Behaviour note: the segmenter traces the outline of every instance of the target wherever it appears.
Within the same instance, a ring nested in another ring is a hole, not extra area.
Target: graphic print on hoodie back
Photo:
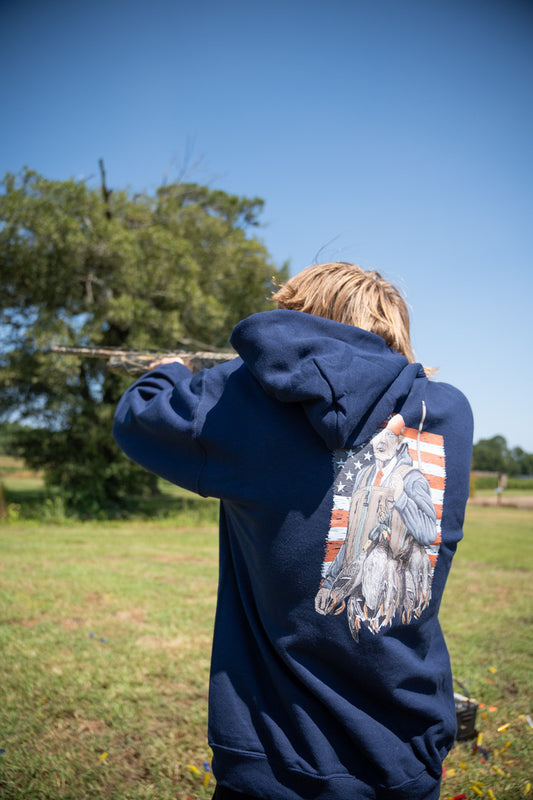
[[[358,642],[361,626],[374,634],[393,623],[406,624],[423,612],[430,600],[433,574],[439,552],[440,528],[445,481],[445,455],[442,437],[422,431],[426,408],[423,404],[419,430],[405,427],[403,417],[397,413],[364,446],[338,450],[334,454],[335,477],[332,514],[326,544],[321,583],[315,602],[317,613],[340,615],[345,611],[352,636]]]

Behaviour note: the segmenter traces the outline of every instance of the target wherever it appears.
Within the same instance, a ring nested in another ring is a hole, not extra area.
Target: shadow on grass
[[[218,501],[212,498],[205,498],[183,491],[183,494],[170,494],[163,492],[159,495],[154,497],[148,497],[132,498],[126,510],[128,515],[145,518],[181,518],[192,519],[197,523],[214,524],[218,523]]]
[[[7,480],[4,492],[9,521],[15,522],[21,520],[59,523],[68,520],[93,519],[107,520],[118,519],[171,519],[183,524],[216,524],[218,520],[218,501],[212,498],[204,498],[161,481],[160,494],[153,496],[129,497],[122,504],[107,508],[99,507],[85,513],[67,508],[59,492],[44,486],[34,487],[19,485],[11,486]]]

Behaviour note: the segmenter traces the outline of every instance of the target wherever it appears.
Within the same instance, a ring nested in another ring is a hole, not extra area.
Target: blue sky
[[[109,187],[150,190],[191,170],[190,179],[242,195],[265,199],[261,236],[277,266],[289,259],[292,274],[316,261],[345,260],[376,269],[403,289],[411,306],[413,341],[418,359],[440,369],[438,379],[457,385],[470,399],[476,419],[475,440],[502,433],[511,445],[533,452],[532,398],[533,56],[533,2],[524,0],[270,0],[262,3],[237,0],[90,0],[0,0],[0,69],[3,77],[0,136],[0,174],[28,166],[51,178],[90,178],[98,186],[98,158],[104,158]]]

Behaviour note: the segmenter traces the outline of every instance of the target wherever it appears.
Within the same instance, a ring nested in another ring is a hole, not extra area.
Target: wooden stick
[[[139,351],[108,347],[74,347],[58,345],[52,345],[51,352],[61,355],[80,356],[86,358],[96,358],[108,360],[107,366],[110,371],[123,375],[138,376],[148,371],[150,364],[164,358],[175,357],[180,359],[195,373],[203,369],[208,368],[235,358],[236,354],[231,351],[204,351],[200,352],[147,350]]]

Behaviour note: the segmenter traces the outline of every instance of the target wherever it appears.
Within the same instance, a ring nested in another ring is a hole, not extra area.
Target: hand
[[[175,363],[179,363],[183,365],[187,366],[184,360],[178,356],[165,356],[160,359],[150,363],[149,370],[153,370],[162,365],[166,364]]]
[[[321,588],[318,592],[315,599],[315,610],[319,613],[323,615],[327,615],[327,609],[330,601],[330,597],[331,593],[329,588]]]

